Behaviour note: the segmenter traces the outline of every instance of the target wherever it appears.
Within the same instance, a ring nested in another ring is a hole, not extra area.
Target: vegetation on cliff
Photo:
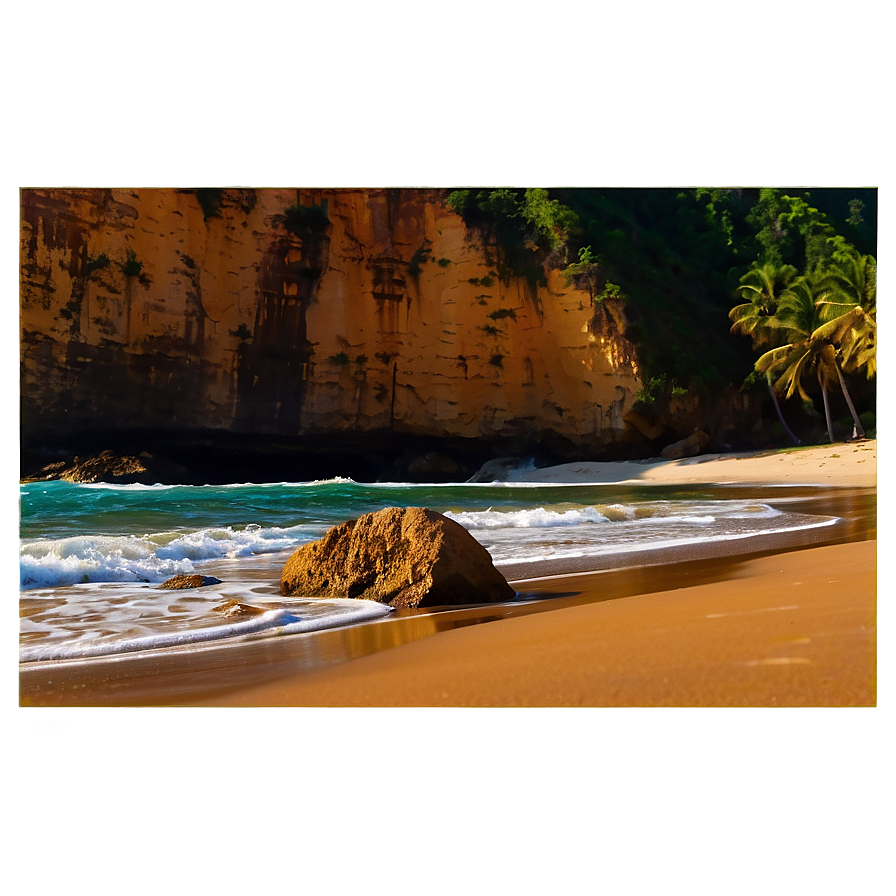
[[[518,275],[542,284],[546,266],[562,267],[567,282],[588,291],[594,304],[611,297],[622,300],[629,324],[624,335],[637,346],[646,404],[684,388],[709,390],[742,382],[747,389],[765,383],[777,408],[777,396],[799,395],[808,405],[799,412],[812,414],[812,398],[836,384],[850,404],[846,379],[851,373],[862,380],[853,386],[865,407],[873,407],[875,307],[873,283],[876,245],[876,189],[666,189],[563,189],[543,190],[453,190],[445,201],[497,251],[499,275]],[[812,354],[795,375],[783,346],[798,346],[811,337]],[[756,357],[745,340],[732,339],[730,332],[752,336],[753,349],[780,349],[753,370]],[[823,324],[830,337],[825,350],[816,349]],[[809,313],[819,301],[816,324],[795,318]],[[798,303],[799,290],[810,290],[813,299]],[[788,298],[779,311],[778,301],[788,289]],[[862,426],[850,408],[858,432]],[[792,339],[784,339],[789,325]],[[810,385],[807,370],[816,378]]]

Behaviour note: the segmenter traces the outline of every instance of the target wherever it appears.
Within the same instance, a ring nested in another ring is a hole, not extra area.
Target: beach
[[[876,704],[876,539],[848,544],[817,547],[743,560],[718,581],[570,607],[448,631],[305,676],[250,687],[207,702],[220,705],[387,706],[871,706]],[[876,443],[859,443],[793,452],[709,457],[649,464],[570,464],[537,473],[547,481],[614,481],[637,478],[668,482],[813,483],[870,488],[876,481]],[[599,576],[556,577],[540,584],[557,592],[599,590]],[[519,581],[517,587],[533,587],[534,581]]]
[[[849,524],[834,537],[825,530],[706,544],[640,555],[637,551],[603,566],[593,558],[515,565],[503,570],[517,591],[531,599],[518,604],[400,615],[386,621],[203,651],[160,651],[152,656],[123,656],[102,662],[27,668],[20,675],[23,704],[285,706],[872,706],[876,704],[876,529],[869,503],[876,480],[876,443],[872,441],[796,451],[700,457],[681,461],[569,464],[523,475],[553,482],[622,482],[736,484],[744,488],[799,486],[824,493],[828,509]]]

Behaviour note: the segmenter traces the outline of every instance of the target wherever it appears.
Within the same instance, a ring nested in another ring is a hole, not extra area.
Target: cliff
[[[373,450],[406,443],[432,446],[474,440],[488,454],[535,452],[542,446],[565,455],[595,456],[643,442],[643,434],[626,421],[640,386],[635,348],[626,340],[624,308],[612,300],[592,306],[588,292],[566,284],[558,270],[547,270],[547,286],[498,279],[492,250],[445,205],[439,189],[291,190],[32,189],[21,192],[21,376],[23,456],[48,448],[79,450],[141,435],[172,447],[196,439],[237,445],[355,446]]]

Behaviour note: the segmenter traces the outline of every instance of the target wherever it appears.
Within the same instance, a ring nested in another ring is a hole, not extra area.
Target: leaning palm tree
[[[844,323],[842,315],[831,320],[824,320],[828,294],[824,288],[824,274],[811,274],[799,278],[782,294],[776,314],[767,326],[778,331],[782,344],[761,355],[755,366],[758,371],[774,378],[773,388],[791,398],[796,392],[806,401],[812,401],[804,387],[804,381],[813,376],[817,379],[821,390],[828,433],[831,442],[835,441],[829,401],[829,389],[839,383],[858,432],[864,438],[864,432],[853,404],[837,358],[837,338],[842,333]]]
[[[836,337],[841,346],[842,367],[846,372],[863,371],[870,380],[876,373],[876,262],[872,255],[861,255],[853,250],[832,266],[824,280],[825,293],[820,311],[823,320],[839,320],[839,329]]]
[[[770,263],[751,269],[740,280],[738,291],[745,302],[731,309],[729,316],[732,322],[731,333],[751,336],[754,348],[775,345],[779,342],[780,331],[769,322],[774,320],[781,295],[797,276],[797,269],[790,265],[777,266]],[[766,383],[779,420],[794,444],[799,445],[800,441],[788,426],[783,416],[777,394],[773,386],[771,374],[766,374]]]

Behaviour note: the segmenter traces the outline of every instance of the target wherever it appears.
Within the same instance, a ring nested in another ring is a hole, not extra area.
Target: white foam
[[[132,536],[77,536],[55,540],[42,540],[24,543],[20,551],[20,588],[25,589],[92,582],[142,582],[161,581],[170,576],[193,571],[192,563],[187,560],[178,561],[158,557],[146,541]]]
[[[473,512],[446,512],[444,515],[456,521],[469,530],[513,528],[537,528],[561,526],[573,526],[585,523],[609,523],[608,518],[592,507],[562,511],[551,511],[541,507],[537,508],[514,511],[496,511],[492,510]]]
[[[722,534],[710,533],[704,536],[681,536],[664,539],[651,539],[648,543],[637,541],[626,543],[617,541],[610,544],[590,544],[583,550],[580,545],[573,549],[560,548],[534,555],[531,551],[524,554],[494,558],[496,567],[563,559],[571,559],[609,555],[618,555],[644,551],[659,551],[669,548],[723,541],[730,541],[765,536],[776,535],[828,526],[838,522],[839,518],[827,518],[816,522],[791,526]]]
[[[217,559],[228,559],[289,550],[321,536],[326,526],[300,526],[285,528],[250,525],[243,529],[228,527],[209,528],[185,534],[167,533],[138,536],[79,536],[23,542],[20,548],[20,588],[28,589],[96,582],[160,582],[174,575],[194,572],[194,563]]]
[[[89,489],[123,491],[161,491],[184,487],[183,485],[158,483],[152,484],[135,483],[123,484],[119,483],[97,482],[92,483],[84,482],[75,483],[79,488]]]
[[[34,662],[67,659],[85,659],[146,650],[199,645],[247,635],[281,635],[305,633],[369,621],[385,616],[393,612],[391,607],[372,601],[363,600],[335,599],[315,602],[317,611],[323,609],[328,612],[315,612],[305,616],[286,609],[271,610],[253,618],[213,626],[165,632],[137,637],[109,640],[88,639],[36,645],[20,649],[20,662]]]

